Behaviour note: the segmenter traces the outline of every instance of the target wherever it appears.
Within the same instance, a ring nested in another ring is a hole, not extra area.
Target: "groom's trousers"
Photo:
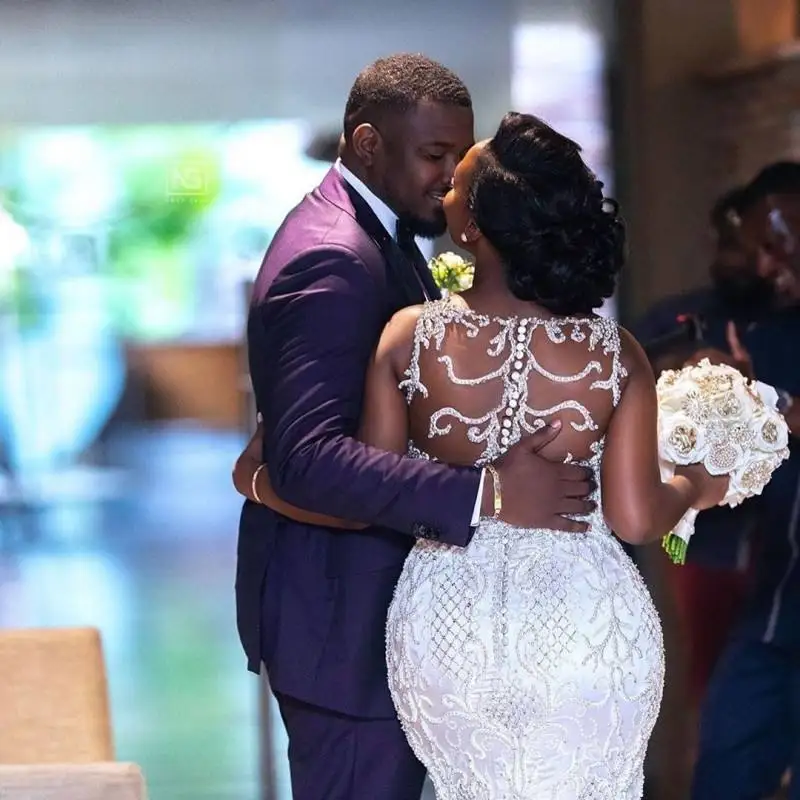
[[[789,649],[755,639],[741,637],[733,640],[724,653],[712,677],[702,711],[699,753],[693,779],[691,800],[761,800],[775,792],[787,767],[791,767],[793,774],[790,800],[800,800],[800,666],[796,653]]]
[[[425,775],[425,771],[410,749],[397,719],[363,719],[349,716],[304,703],[276,692],[276,697],[289,739],[289,758],[293,800],[420,800]]]

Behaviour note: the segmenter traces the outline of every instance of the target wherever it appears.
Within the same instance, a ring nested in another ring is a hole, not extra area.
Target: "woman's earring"
[[[460,238],[463,243],[467,243],[468,242],[468,238],[465,232],[462,232],[462,233]]]

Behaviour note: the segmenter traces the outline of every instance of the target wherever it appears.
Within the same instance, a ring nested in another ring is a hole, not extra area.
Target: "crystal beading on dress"
[[[601,344],[604,354],[612,356],[612,368],[608,379],[597,379],[590,387],[610,389],[616,406],[625,372],[619,358],[619,334],[616,322],[603,318],[499,319],[477,314],[446,299],[423,307],[416,329],[411,362],[400,385],[409,403],[417,391],[427,397],[428,391],[420,376],[419,358],[422,348],[441,348],[448,324],[462,324],[470,338],[475,338],[481,329],[495,323],[500,326],[500,333],[492,338],[487,354],[503,360],[491,373],[475,378],[462,378],[456,375],[451,356],[443,355],[438,360],[446,366],[448,380],[462,386],[477,386],[499,379],[503,380],[503,393],[499,405],[477,418],[467,417],[452,407],[441,408],[431,416],[429,436],[446,435],[453,429],[450,424],[439,425],[440,420],[452,417],[469,426],[467,436],[472,443],[486,442],[486,448],[477,463],[491,463],[524,434],[534,433],[544,426],[546,418],[570,408],[582,416],[582,423],[571,422],[576,431],[597,430],[589,411],[578,400],[565,400],[549,408],[536,409],[528,404],[528,382],[532,371],[556,383],[572,383],[584,380],[590,373],[602,373],[602,364],[594,359],[575,375],[559,375],[545,369],[537,360],[530,345],[534,331],[540,327],[545,330],[550,341],[556,344],[565,341],[564,325],[573,327],[569,339],[579,343],[588,340],[587,347],[591,351]]]
[[[387,662],[390,688],[397,712],[414,752],[427,767],[439,800],[638,800],[642,794],[644,756],[660,705],[664,673],[663,641],[657,614],[640,575],[606,525],[599,507],[602,437],[599,433],[587,461],[596,475],[598,507],[585,534],[522,529],[485,517],[466,549],[420,540],[407,559],[387,619]],[[447,299],[424,306],[416,327],[411,360],[401,385],[409,402],[416,396],[429,397],[419,362],[423,350],[435,350],[450,382],[471,388],[502,380],[502,398],[493,408],[471,417],[450,406],[431,414],[428,438],[452,434],[454,420],[466,426],[469,441],[484,446],[476,465],[493,461],[522,436],[541,428],[546,418],[566,409],[576,413],[573,431],[599,430],[586,404],[572,398],[538,409],[528,393],[532,375],[556,384],[577,384],[593,375],[589,391],[605,390],[617,406],[625,377],[616,322],[602,318],[506,319],[484,317]],[[478,378],[461,378],[451,357],[441,353],[449,331],[457,329],[473,339],[492,325],[499,327],[486,352],[497,365]],[[586,346],[587,362],[576,374],[556,374],[544,368],[534,355],[533,334],[540,328],[554,346],[569,341]],[[408,446],[411,455],[428,458],[420,441]]]

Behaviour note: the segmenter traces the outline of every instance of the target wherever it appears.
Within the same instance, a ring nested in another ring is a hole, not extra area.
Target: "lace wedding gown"
[[[492,519],[483,519],[466,549],[420,540],[407,558],[387,619],[387,656],[389,683],[396,709],[413,751],[427,768],[439,800],[631,800],[642,797],[644,753],[659,711],[664,675],[663,644],[659,618],[638,571],[609,530],[599,509],[585,534],[520,529]],[[429,398],[428,378],[448,381],[462,400],[459,407],[431,408],[428,440],[460,434],[484,449],[476,464],[489,463],[524,434],[542,427],[544,417],[565,413],[564,437],[569,434],[588,451],[581,460],[593,468],[599,487],[603,439],[593,415],[609,417],[619,399],[625,373],[619,357],[620,341],[616,323],[605,319],[489,319],[446,300],[426,305],[417,324],[412,359],[403,383],[409,402]],[[473,394],[494,386],[492,406],[463,410]],[[540,351],[550,353],[555,364],[573,367],[567,375],[550,371],[541,364]],[[479,356],[489,371],[465,378],[478,367]],[[420,449],[422,434],[411,452],[418,457],[430,457]],[[483,336],[487,347],[475,348]]]

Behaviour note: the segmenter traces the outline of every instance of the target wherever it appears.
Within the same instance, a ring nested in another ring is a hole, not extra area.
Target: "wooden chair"
[[[0,630],[0,764],[73,764],[114,761],[106,674],[99,631],[92,628],[55,629]]]

